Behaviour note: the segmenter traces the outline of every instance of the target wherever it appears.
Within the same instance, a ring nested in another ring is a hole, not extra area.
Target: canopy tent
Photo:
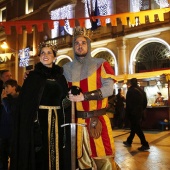
[[[166,79],[167,81],[170,80],[170,69],[166,69],[166,70],[155,71],[147,72],[138,73],[130,74],[126,74],[118,75],[117,74],[116,79],[119,83],[119,81],[124,81],[125,84],[129,79],[133,78],[142,79],[148,79],[150,78],[159,76],[164,75],[166,76]]]

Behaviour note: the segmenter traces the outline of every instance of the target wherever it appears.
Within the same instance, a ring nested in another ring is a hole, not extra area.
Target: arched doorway
[[[164,69],[170,68],[170,51],[164,44],[157,42],[152,42],[143,46],[138,52],[136,56],[136,60],[135,71],[137,73],[145,71],[152,71]]]
[[[159,54],[162,52],[162,53],[166,54],[166,56],[170,55],[168,54],[168,50],[170,53],[170,47],[168,43],[163,40],[159,38],[148,38],[144,40],[137,44],[133,50],[132,51],[130,58],[129,69],[129,73],[132,74],[136,72],[136,64],[137,58],[136,58],[137,56],[141,56],[141,57],[137,57],[140,59],[143,57],[141,55],[142,52],[144,55],[144,49],[148,51],[145,52],[148,60],[150,59],[150,54],[151,52],[155,54],[152,54],[152,56],[156,55],[157,57],[156,53]],[[144,65],[142,65],[141,68],[144,69],[145,69]],[[156,46],[156,48],[152,49],[155,44]],[[166,53],[162,51],[164,51],[165,49]],[[150,46],[148,49],[148,45]],[[160,48],[159,46],[160,44]],[[146,58],[145,56],[144,58]]]
[[[72,61],[71,57],[70,57],[66,55],[61,55],[59,56],[58,56],[56,61],[55,64],[59,65],[61,67],[68,62]]]
[[[93,50],[91,54],[92,54],[92,57],[99,58],[104,58],[105,60],[109,62],[115,72],[115,75],[117,75],[118,71],[118,66],[116,58],[113,52],[110,50],[106,48],[98,48],[94,50]]]

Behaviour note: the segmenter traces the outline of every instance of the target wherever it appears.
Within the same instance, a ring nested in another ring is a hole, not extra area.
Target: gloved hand
[[[70,93],[74,95],[79,95],[80,93],[81,92],[82,92],[81,88],[77,86],[71,86],[69,89]]]

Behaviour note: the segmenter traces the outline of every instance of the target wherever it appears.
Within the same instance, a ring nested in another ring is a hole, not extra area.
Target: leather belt
[[[79,118],[83,118],[83,119],[95,117],[103,115],[107,114],[106,113],[106,109],[105,108],[103,109],[91,111],[77,111],[76,113],[76,117]]]

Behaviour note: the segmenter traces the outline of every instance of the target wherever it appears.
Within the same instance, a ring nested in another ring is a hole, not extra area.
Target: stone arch
[[[58,56],[56,61],[55,64],[61,66],[61,67],[66,63],[72,61],[72,58],[67,55],[62,55]]]
[[[108,52],[113,58],[115,71],[114,69],[115,72],[115,75],[119,74],[118,73],[118,66],[116,58],[114,54],[110,49],[102,47],[103,48],[98,48],[94,49],[91,53],[92,57],[93,57],[97,54],[101,52]]]
[[[132,51],[130,57],[129,69],[129,73],[131,74],[135,73],[135,59],[138,52],[143,46],[147,44],[152,42],[156,42],[160,43],[164,45],[170,50],[170,48],[169,44],[165,41],[159,38],[148,38],[138,43]]]

